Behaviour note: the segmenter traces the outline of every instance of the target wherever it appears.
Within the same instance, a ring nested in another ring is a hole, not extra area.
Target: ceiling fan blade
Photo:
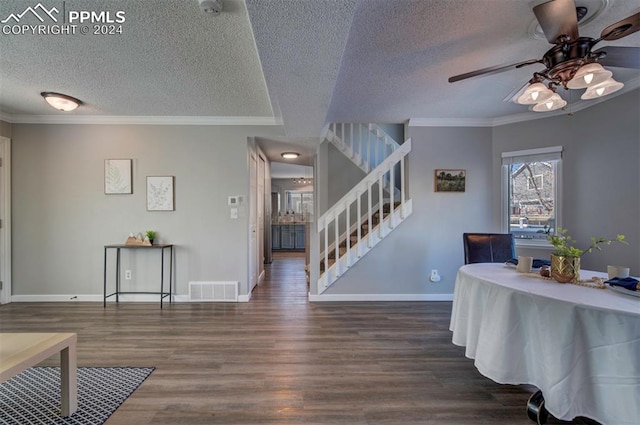
[[[616,40],[624,37],[640,30],[640,12],[637,13],[609,26],[602,31],[601,35],[601,39],[609,41]]]
[[[640,47],[605,46],[593,52],[596,55],[602,52],[606,53],[605,57],[598,60],[598,63],[607,66],[630,68],[640,68]]]
[[[508,70],[520,68],[520,67],[537,63],[541,63],[541,60],[537,59],[533,59],[514,64],[506,65],[499,65],[481,69],[450,77],[447,82],[451,83],[481,75],[488,75],[503,72]]]
[[[576,9],[574,0],[552,0],[534,7],[533,11],[548,41],[553,44],[557,44],[561,36],[565,35],[569,37],[569,41],[574,41],[578,39],[578,25]]]

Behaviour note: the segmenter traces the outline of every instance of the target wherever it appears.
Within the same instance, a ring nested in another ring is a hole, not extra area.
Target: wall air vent
[[[238,282],[224,282],[202,281],[196,281],[192,282],[189,282],[189,302],[238,302]]]

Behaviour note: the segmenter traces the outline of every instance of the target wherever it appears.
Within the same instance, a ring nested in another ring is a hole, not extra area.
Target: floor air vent
[[[238,302],[238,282],[189,282],[189,301],[194,302]]]

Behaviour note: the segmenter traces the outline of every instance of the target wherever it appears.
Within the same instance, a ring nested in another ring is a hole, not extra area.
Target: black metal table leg
[[[540,425],[545,425],[549,414],[545,407],[544,403],[544,399],[543,395],[541,391],[536,391],[529,399],[527,403],[527,414],[530,419]]]

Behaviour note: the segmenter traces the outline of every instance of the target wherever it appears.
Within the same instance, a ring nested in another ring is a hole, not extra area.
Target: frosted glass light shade
[[[554,93],[542,83],[536,82],[528,86],[522,95],[518,97],[516,101],[520,104],[527,105],[539,103],[543,102],[550,98]]]
[[[612,78],[609,79],[599,84],[590,87],[582,94],[581,99],[586,100],[592,99],[608,95],[619,90],[624,87],[623,83],[616,81]]]
[[[590,63],[585,65],[578,70],[574,76],[567,84],[567,88],[572,89],[580,89],[590,87],[604,82],[612,76],[612,72],[605,69],[599,63]]]
[[[563,99],[555,92],[551,97],[544,102],[541,102],[535,105],[531,108],[533,111],[540,112],[547,112],[562,108],[567,105],[567,102]]]
[[[300,155],[299,153],[295,152],[284,152],[280,154],[282,155],[281,156],[286,159],[294,159],[299,157]]]
[[[82,102],[70,96],[58,93],[48,92],[42,92],[41,94],[47,103],[55,109],[60,111],[67,112],[72,111],[78,107]]]

